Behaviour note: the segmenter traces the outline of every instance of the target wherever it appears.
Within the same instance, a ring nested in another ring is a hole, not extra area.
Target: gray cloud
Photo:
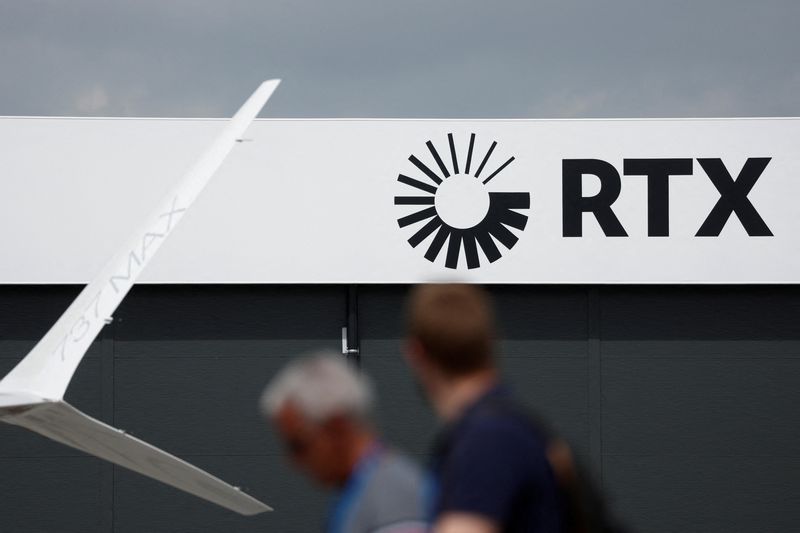
[[[800,18],[800,4],[795,0],[766,0],[758,3],[736,0],[496,1],[420,1],[342,0],[338,2],[270,1],[63,1],[8,0],[0,4],[0,115],[65,115],[228,116],[261,78],[282,77],[285,81],[263,115],[268,116],[307,117],[427,117],[796,116],[800,107],[800,39],[794,27]]]

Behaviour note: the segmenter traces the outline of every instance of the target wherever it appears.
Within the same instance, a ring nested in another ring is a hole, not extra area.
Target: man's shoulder
[[[381,459],[378,464],[373,478],[374,482],[387,482],[393,484],[419,486],[423,481],[423,472],[417,463],[404,454],[393,450],[387,450],[382,455]]]
[[[496,414],[483,417],[476,417],[472,420],[467,421],[457,434],[453,436],[450,453],[450,460],[462,460],[470,461],[480,459],[486,461],[512,462],[520,466],[527,465],[532,462],[536,462],[545,455],[545,443],[538,432],[528,423],[523,419],[503,414]]]
[[[546,444],[546,431],[530,410],[509,393],[491,395],[484,399],[466,413],[458,425],[452,437],[459,442],[473,442],[478,443],[485,442],[489,445],[504,443],[508,446],[526,448],[536,451],[542,451]]]
[[[422,496],[424,481],[424,474],[414,461],[401,453],[391,450],[386,450],[382,454],[364,489],[363,497],[360,503],[359,522],[365,528],[352,530],[374,531],[384,527],[395,528],[399,531],[423,531],[422,522],[425,516]]]

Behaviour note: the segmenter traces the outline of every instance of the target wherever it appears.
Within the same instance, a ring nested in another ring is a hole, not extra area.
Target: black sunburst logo
[[[470,134],[468,149],[462,172],[453,135],[449,133],[448,138],[452,167],[447,166],[430,140],[425,143],[441,174],[434,171],[413,154],[407,159],[428,179],[424,182],[400,173],[397,182],[418,190],[414,196],[394,196],[394,204],[400,206],[427,206],[398,218],[398,225],[403,228],[427,221],[407,240],[414,249],[433,234],[424,257],[434,263],[447,241],[445,268],[458,269],[462,246],[465,253],[467,269],[474,269],[480,266],[478,247],[489,262],[494,262],[502,256],[495,240],[510,250],[519,239],[510,228],[522,231],[526,226],[528,217],[516,211],[530,209],[530,192],[490,192],[486,186],[516,159],[512,155],[481,181],[481,177],[497,145],[496,141],[492,142],[475,171],[473,163],[476,135]]]

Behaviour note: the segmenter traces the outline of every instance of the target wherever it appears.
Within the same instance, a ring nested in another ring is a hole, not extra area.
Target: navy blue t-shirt
[[[434,450],[433,471],[436,493],[433,497],[433,512],[435,517],[448,512],[464,512],[478,514],[498,524],[502,532],[525,533],[539,532],[556,533],[561,529],[561,510],[558,492],[552,471],[545,455],[545,438],[522,408],[517,408],[508,390],[501,385],[490,390],[464,412],[461,418],[442,433]]]

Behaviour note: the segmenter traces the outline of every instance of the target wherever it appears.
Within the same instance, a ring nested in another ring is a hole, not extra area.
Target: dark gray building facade
[[[506,376],[520,394],[572,441],[580,456],[600,480],[618,514],[636,531],[735,532],[794,530],[800,518],[800,290],[796,286],[562,286],[492,285],[500,330],[498,350]],[[291,357],[314,348],[341,348],[341,329],[348,320],[348,285],[139,285],[130,293],[81,364],[66,397],[73,405],[245,488],[275,508],[274,512],[246,518],[15,427],[0,425],[0,532],[301,532],[321,530],[329,497],[292,470],[272,432],[259,415],[255,404],[265,382]],[[386,439],[424,461],[437,424],[419,395],[402,359],[404,286],[368,285],[355,288],[361,366],[375,381],[379,397],[379,416]],[[0,373],[6,374],[35,344],[80,291],[80,286],[0,285]]]

